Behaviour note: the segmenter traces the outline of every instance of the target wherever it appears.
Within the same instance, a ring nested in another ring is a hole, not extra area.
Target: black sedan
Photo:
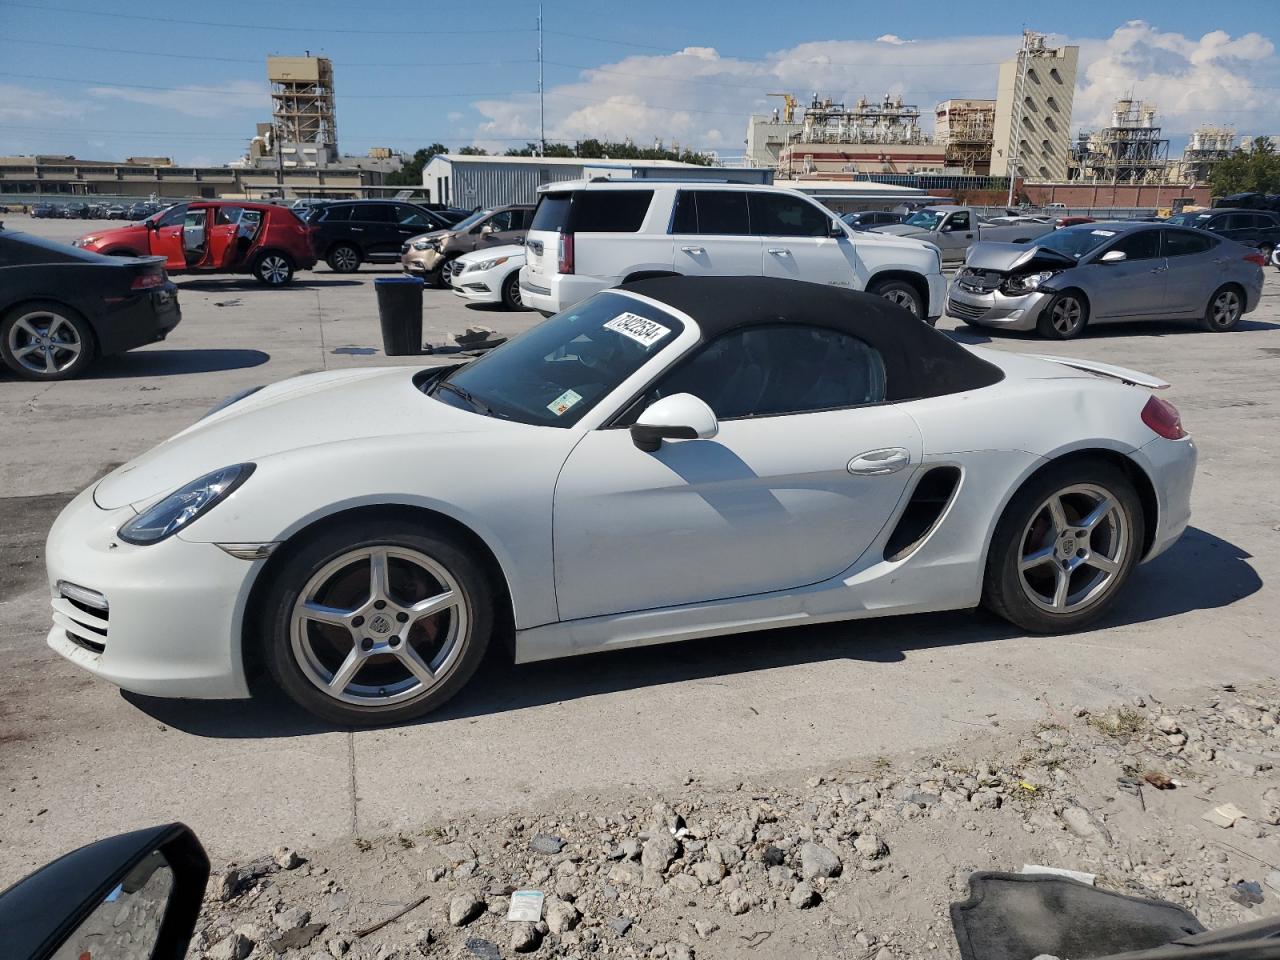
[[[5,230],[0,225],[0,361],[22,379],[42,381],[69,379],[80,375],[97,357],[118,353],[164,339],[181,318],[176,289],[164,271],[164,257],[122,258],[105,256],[26,234]]]

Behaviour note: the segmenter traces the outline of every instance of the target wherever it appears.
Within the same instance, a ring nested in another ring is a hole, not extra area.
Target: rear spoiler
[[[1169,383],[1147,374],[1130,369],[1101,362],[1056,356],[1037,355],[1037,359],[1044,360],[1087,372],[1119,380],[1127,384],[1144,387],[1155,390],[1163,390],[1170,387]]]

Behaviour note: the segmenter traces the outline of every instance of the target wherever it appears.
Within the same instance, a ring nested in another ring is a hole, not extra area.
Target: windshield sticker
[[[547,405],[547,409],[557,416],[561,416],[583,398],[572,389],[568,389],[558,397],[551,403]]]
[[[1102,230],[1095,229],[1090,232],[1093,236],[1111,237],[1116,235],[1114,231]]]
[[[604,329],[612,330],[625,336],[640,344],[647,349],[670,332],[668,328],[656,322],[630,312],[625,312],[616,316],[603,325]]]

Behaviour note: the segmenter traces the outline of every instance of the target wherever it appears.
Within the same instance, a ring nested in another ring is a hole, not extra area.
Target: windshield
[[[1117,231],[1086,226],[1064,228],[1034,240],[1035,246],[1064,254],[1078,260],[1117,235]]]
[[[436,399],[465,409],[533,425],[570,427],[683,331],[684,323],[664,310],[622,294],[605,292],[549,319],[528,332],[433,383],[427,390]]]
[[[492,214],[493,210],[479,210],[463,219],[454,225],[452,229],[459,231],[464,231],[475,225],[486,217]]]
[[[1209,218],[1212,214],[1208,212],[1202,213],[1182,213],[1169,217],[1166,222],[1187,227],[1195,227],[1200,225]]]
[[[922,210],[909,217],[904,223],[909,226],[917,227],[928,230],[935,230],[945,214],[935,211]]]

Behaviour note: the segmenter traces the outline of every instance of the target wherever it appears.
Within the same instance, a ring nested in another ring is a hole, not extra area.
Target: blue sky
[[[1024,25],[1081,46],[1082,67],[1074,114],[1076,129],[1100,124],[1114,98],[1130,93],[1155,101],[1175,148],[1198,122],[1233,124],[1243,133],[1280,133],[1280,20],[1269,3],[1104,2],[808,2],[780,10],[777,2],[652,2],[624,4],[547,1],[544,6],[548,137],[634,137],[740,154],[748,113],[771,110],[770,91],[787,90],[805,99],[813,91],[843,99],[899,93],[925,110],[947,96],[993,96],[998,62],[1012,54]],[[0,0],[0,153],[61,153],[104,159],[161,153],[184,163],[222,163],[241,155],[257,121],[270,119],[264,57],[310,50],[335,60],[338,138],[345,152],[362,153],[375,144],[410,150],[438,139],[453,147],[474,141],[496,150],[537,136],[535,3],[524,0],[484,0],[462,5],[357,5],[331,0],[263,2],[89,4],[88,0]]]

